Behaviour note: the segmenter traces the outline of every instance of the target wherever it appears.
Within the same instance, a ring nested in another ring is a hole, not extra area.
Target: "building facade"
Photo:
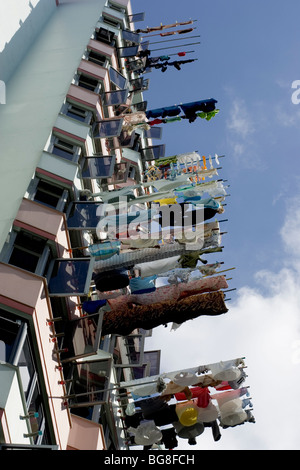
[[[2,195],[1,216],[0,321],[1,379],[1,443],[22,446],[51,446],[58,449],[124,449],[126,438],[120,414],[119,390],[114,390],[120,379],[138,377],[159,371],[159,351],[144,352],[144,343],[149,331],[139,331],[127,338],[116,336],[102,337],[100,317],[82,318],[82,303],[97,297],[92,277],[92,261],[85,248],[93,242],[93,231],[79,225],[73,230],[68,228],[67,213],[72,202],[84,200],[84,192],[97,193],[135,184],[140,181],[143,165],[140,148],[149,147],[149,140],[140,132],[133,135],[120,134],[123,120],[118,116],[129,110],[138,111],[147,83],[132,72],[127,72],[120,48],[139,45],[140,38],[134,31],[134,22],[144,16],[133,14],[129,0],[107,1],[46,1],[40,0],[1,53],[2,79],[6,86],[6,104],[1,107],[1,187]],[[48,287],[57,274],[58,261],[64,272],[52,294]],[[69,274],[74,280],[77,273],[83,284],[69,290]]]

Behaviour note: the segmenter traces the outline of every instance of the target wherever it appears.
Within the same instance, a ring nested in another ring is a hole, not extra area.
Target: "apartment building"
[[[107,1],[39,1],[32,3],[28,16],[6,45],[1,55],[1,78],[6,84],[6,104],[0,108],[1,132],[1,189],[3,198],[1,203],[0,332],[1,443],[12,446],[35,446],[58,449],[125,449],[126,435],[119,411],[119,381],[158,372],[160,351],[145,351],[145,340],[151,332],[141,330],[127,338],[114,335],[103,338],[101,334],[101,316],[96,312],[87,319],[82,308],[84,301],[92,302],[97,297],[92,277],[94,260],[84,248],[93,243],[95,225],[78,224],[69,228],[68,219],[72,204],[86,200],[85,191],[92,194],[133,185],[140,181],[143,169],[142,150],[152,145],[146,134],[138,131],[129,135],[122,131],[122,114],[143,109],[143,92],[148,88],[148,81],[127,70],[122,52],[139,46],[140,36],[134,32],[135,22],[144,19],[144,13],[133,13],[129,0]]]

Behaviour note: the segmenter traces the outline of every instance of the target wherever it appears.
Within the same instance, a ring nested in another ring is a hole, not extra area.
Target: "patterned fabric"
[[[103,336],[109,334],[118,334],[124,336],[129,335],[135,328],[142,328],[146,330],[150,330],[156,327],[170,322],[174,322],[180,324],[188,320],[204,315],[214,316],[223,314],[228,311],[224,301],[224,293],[221,291],[196,295],[192,295],[183,299],[166,301],[149,305],[144,305],[124,306],[120,309],[113,310],[104,314],[102,329]]]

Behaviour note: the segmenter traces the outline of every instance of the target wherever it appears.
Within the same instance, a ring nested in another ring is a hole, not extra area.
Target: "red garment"
[[[149,124],[150,126],[163,123],[165,122],[161,119],[155,119],[151,121],[146,124]]]
[[[197,398],[197,403],[196,401],[197,406],[202,408],[206,408],[210,402],[210,395],[208,387],[191,387],[190,390],[192,394],[192,398]],[[179,401],[186,400],[186,396],[183,392],[179,392],[174,395],[177,401]]]
[[[233,388],[227,383],[229,382],[224,381],[219,385],[215,386],[214,388],[219,391],[227,390],[231,390]]]
[[[185,56],[186,54],[186,52],[180,52],[179,51],[178,56]]]

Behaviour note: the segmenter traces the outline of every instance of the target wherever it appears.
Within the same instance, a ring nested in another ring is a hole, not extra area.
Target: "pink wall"
[[[59,257],[65,257],[69,253],[66,251],[70,249],[68,233],[66,229],[66,222],[64,214],[39,203],[27,199],[23,199],[14,223],[15,226],[18,226],[49,239],[55,241]]]
[[[66,97],[73,101],[83,104],[89,108],[95,108],[99,117],[102,117],[102,112],[100,103],[100,99],[99,95],[83,88],[72,84],[69,89]]]
[[[71,415],[72,422],[72,426],[70,430],[68,444],[68,450],[106,450],[105,441],[103,433],[103,430],[101,425],[80,417],[75,415]]]

